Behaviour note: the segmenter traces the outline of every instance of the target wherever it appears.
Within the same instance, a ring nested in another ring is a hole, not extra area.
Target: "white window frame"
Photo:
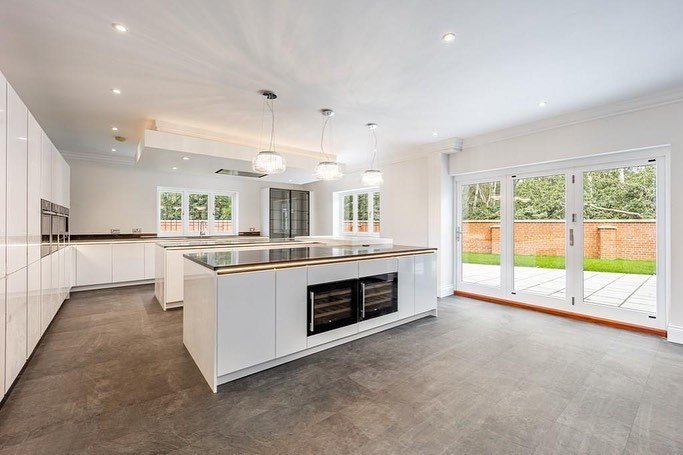
[[[381,206],[382,195],[379,187],[365,188],[335,192],[334,197],[335,205],[337,209],[333,220],[335,235],[346,236],[360,236],[379,237],[381,230],[382,223],[380,218],[380,232],[374,232],[374,193],[380,193],[380,204]],[[357,205],[358,195],[367,194],[369,199],[368,206],[369,211],[368,216],[369,228],[369,232],[358,232],[358,220]],[[353,206],[352,210],[353,216],[353,228],[352,232],[346,232],[343,230],[344,222],[344,198],[349,195],[353,196]]]
[[[187,236],[200,236],[200,232],[189,232],[189,194],[208,194],[208,216],[206,236],[225,236],[238,235],[239,230],[238,223],[239,193],[234,191],[195,189],[168,187],[162,187],[157,187],[156,208],[157,236],[162,237]],[[183,228],[181,232],[161,232],[160,203],[161,194],[166,192],[182,193],[182,208],[181,219]],[[221,232],[215,231],[215,196],[227,196],[232,198],[232,231],[228,232]]]

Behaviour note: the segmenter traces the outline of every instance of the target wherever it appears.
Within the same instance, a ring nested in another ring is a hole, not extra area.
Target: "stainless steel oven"
[[[52,209],[52,205],[48,200],[41,199],[41,257],[48,256],[51,252],[51,245],[53,241],[52,236],[52,220],[53,214]]]

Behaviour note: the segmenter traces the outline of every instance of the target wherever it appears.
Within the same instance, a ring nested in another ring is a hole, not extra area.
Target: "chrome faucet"
[[[201,221],[200,224],[200,230],[199,235],[202,236],[206,236],[207,232],[206,233],[207,223],[206,221]]]

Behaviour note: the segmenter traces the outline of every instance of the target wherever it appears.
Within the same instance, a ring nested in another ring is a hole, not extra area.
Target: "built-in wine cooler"
[[[308,335],[314,335],[394,312],[398,311],[398,278],[396,273],[390,273],[353,280],[349,280],[308,286]]]

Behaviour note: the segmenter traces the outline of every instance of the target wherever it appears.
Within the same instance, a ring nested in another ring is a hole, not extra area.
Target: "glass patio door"
[[[663,197],[663,171],[654,160],[643,160],[614,165],[576,169],[575,174],[574,196],[577,202],[574,225],[578,236],[575,271],[576,279],[574,303],[577,311],[611,319],[663,328],[663,318],[657,317],[664,314],[662,283],[658,273],[662,232],[660,201]]]

